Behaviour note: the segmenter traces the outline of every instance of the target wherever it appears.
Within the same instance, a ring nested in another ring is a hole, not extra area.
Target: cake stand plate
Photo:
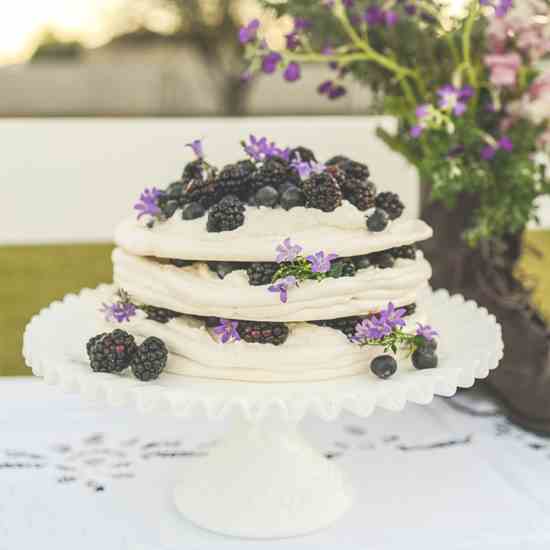
[[[363,417],[370,415],[377,406],[396,411],[402,410],[407,401],[428,404],[436,394],[450,397],[460,387],[469,387],[497,366],[503,352],[501,329],[494,317],[474,303],[441,291],[424,294],[418,302],[440,334],[438,352],[440,363],[437,369],[418,371],[405,362],[391,379],[381,380],[369,373],[322,382],[278,383],[255,383],[206,380],[163,373],[157,381],[148,383],[137,381],[131,374],[115,375],[91,372],[85,354],[85,342],[102,328],[96,312],[99,299],[109,288],[104,286],[94,290],[86,289],[78,295],[69,295],[61,302],[55,302],[32,319],[25,332],[23,353],[34,374],[69,391],[76,391],[93,400],[115,405],[132,405],[142,412],[159,411],[182,417],[203,413],[211,420],[231,415],[234,425],[228,437],[206,456],[186,464],[185,474],[175,489],[175,504],[185,518],[206,529],[228,535],[252,538],[274,538],[301,535],[330,525],[348,509],[352,501],[352,488],[336,464],[316,452],[299,433],[298,422],[307,414],[315,414],[328,422],[346,410]]]

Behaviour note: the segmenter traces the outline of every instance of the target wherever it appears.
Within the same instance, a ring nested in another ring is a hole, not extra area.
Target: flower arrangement
[[[287,303],[288,290],[293,287],[298,286],[299,282],[307,280],[315,280],[320,281],[331,276],[332,264],[333,260],[338,258],[337,254],[320,251],[306,257],[301,254],[303,250],[301,246],[296,244],[292,244],[291,239],[287,238],[280,244],[276,248],[277,255],[275,260],[280,266],[273,276],[273,284],[268,287],[268,292],[278,293],[282,303]]]
[[[379,110],[398,117],[399,127],[394,135],[379,129],[379,136],[418,168],[422,180],[431,184],[432,197],[451,205],[464,193],[476,196],[476,208],[465,229],[466,237],[472,246],[483,240],[521,231],[529,221],[536,219],[535,197],[550,192],[550,183],[543,166],[537,160],[537,152],[550,149],[550,72],[541,70],[539,62],[550,53],[550,3],[545,0],[465,0],[463,12],[451,13],[437,2],[425,0],[388,0],[379,2],[355,0],[326,0],[315,2],[297,0],[290,2],[263,2],[282,16],[292,16],[293,25],[285,37],[285,47],[276,51],[270,48],[259,21],[255,20],[241,29],[239,36],[248,63],[247,78],[257,73],[273,74],[280,70],[286,82],[294,82],[300,78],[302,64],[324,63],[334,75],[319,84],[318,92],[333,101],[345,95],[347,80],[354,78],[367,84],[375,91]]]

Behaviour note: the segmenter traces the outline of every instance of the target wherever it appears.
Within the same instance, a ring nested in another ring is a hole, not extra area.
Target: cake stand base
[[[174,495],[177,508],[186,519],[205,529],[225,535],[249,538],[277,538],[301,535],[326,527],[342,516],[351,505],[351,489],[337,465],[316,452],[298,431],[296,424],[271,422],[251,423],[240,421],[228,438],[211,450],[209,455],[186,465],[186,477],[176,486]]]

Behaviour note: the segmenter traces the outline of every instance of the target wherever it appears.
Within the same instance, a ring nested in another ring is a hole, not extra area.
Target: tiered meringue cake
[[[137,337],[157,336],[164,341],[170,353],[166,372],[197,377],[260,382],[322,380],[369,371],[369,362],[382,351],[375,346],[360,347],[353,341],[354,325],[391,303],[406,310],[404,331],[413,331],[424,318],[416,303],[417,295],[431,277],[430,265],[413,244],[430,237],[433,231],[421,220],[400,218],[403,207],[394,193],[376,193],[365,165],[338,156],[321,166],[306,148],[281,151],[271,144],[271,155],[257,147],[251,161],[244,161],[217,171],[203,160],[202,149],[196,150],[198,159],[187,165],[182,180],[171,184],[165,192],[149,191],[139,207],[145,214],[138,220],[134,215],[118,225],[113,256],[115,286],[125,291],[137,309],[124,328]],[[322,280],[305,279],[285,289],[285,302],[274,274],[286,261],[276,262],[277,250],[284,251],[286,246],[301,246],[300,256],[304,259],[320,251],[336,255]],[[398,357],[399,368],[409,368],[403,357]]]

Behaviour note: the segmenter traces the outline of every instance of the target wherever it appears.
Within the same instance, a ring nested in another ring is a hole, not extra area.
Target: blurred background
[[[227,162],[239,154],[238,140],[259,131],[293,145],[304,144],[328,154],[339,152],[354,153],[370,164],[379,186],[404,193],[411,215],[416,213],[416,174],[382,146],[373,133],[378,124],[391,124],[391,120],[374,118],[373,95],[365,88],[351,84],[347,95],[337,101],[328,101],[314,92],[327,73],[327,67],[305,67],[302,80],[289,85],[280,78],[262,78],[243,84],[240,77],[244,66],[236,34],[239,26],[257,16],[268,29],[270,43],[276,44],[292,26],[291,20],[277,19],[254,0],[20,0],[4,8],[0,24],[0,140],[4,146],[0,178],[6,207],[0,221],[0,375],[28,374],[21,358],[22,331],[28,319],[42,307],[70,292],[111,280],[110,239],[115,222],[130,208],[136,194],[147,185],[165,185],[178,177],[188,157],[183,144],[200,136],[217,163]],[[546,314],[550,314],[550,304],[543,301],[550,293],[549,265],[545,265],[536,250],[550,249],[550,233],[539,228],[528,235],[529,246],[522,267],[525,277],[539,280],[535,293]],[[460,10],[462,0],[448,0],[449,9]],[[550,216],[542,209],[542,227],[550,226]]]

